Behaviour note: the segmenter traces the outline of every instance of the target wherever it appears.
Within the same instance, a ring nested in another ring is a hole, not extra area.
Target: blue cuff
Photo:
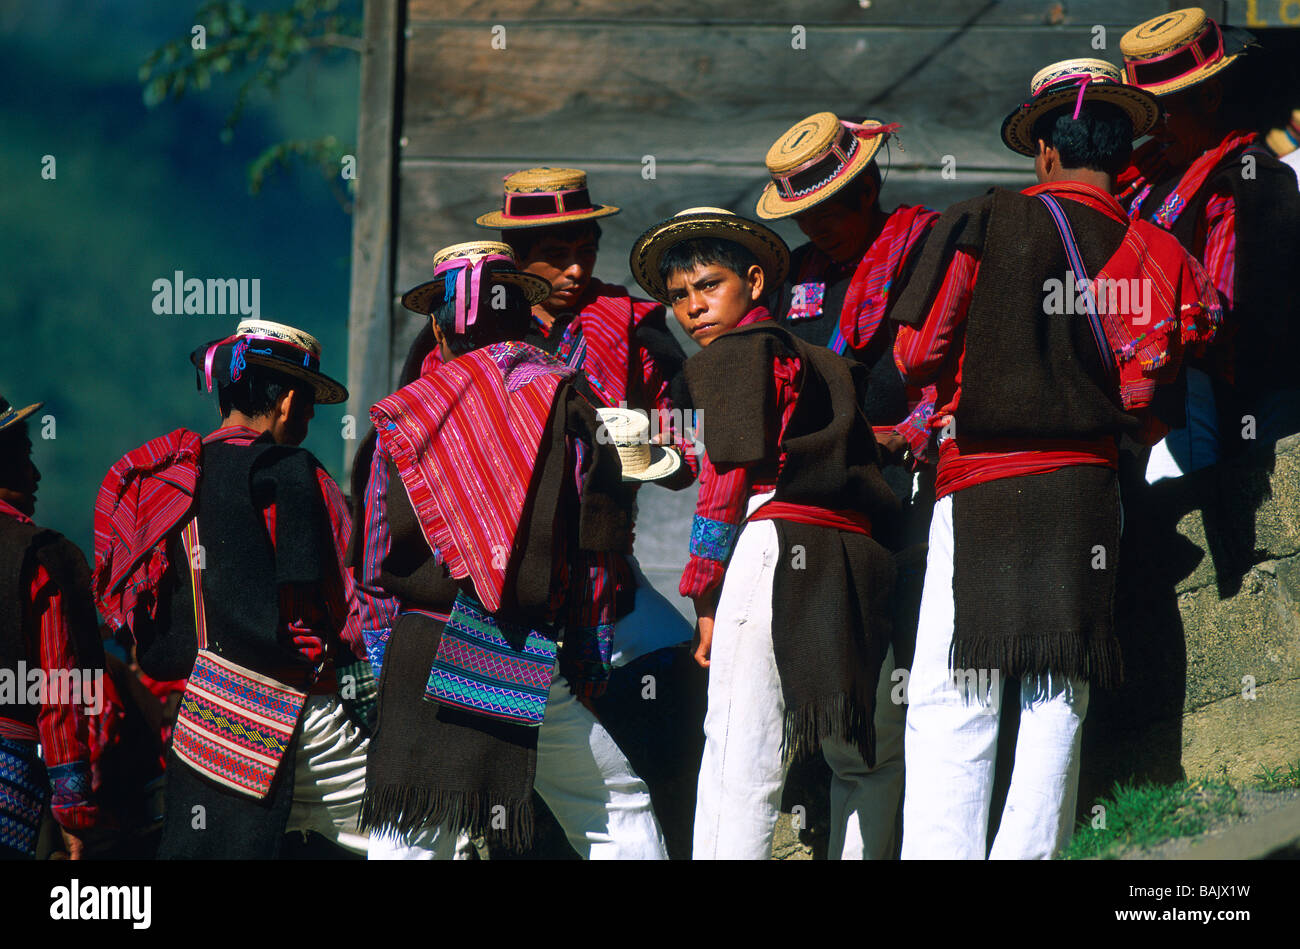
[[[87,806],[91,803],[90,799],[92,783],[90,766],[88,762],[77,761],[47,768],[51,794],[50,803],[51,808],[67,808]]]
[[[391,633],[391,627],[378,630],[363,630],[363,637],[365,641],[368,659],[371,665],[374,678],[378,681],[381,673],[382,662]]]
[[[728,559],[734,546],[740,530],[740,525],[709,519],[697,514],[694,518],[692,529],[690,550],[691,555],[722,562]]]

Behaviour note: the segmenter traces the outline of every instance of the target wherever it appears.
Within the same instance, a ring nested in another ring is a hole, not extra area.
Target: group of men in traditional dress
[[[1090,58],[1045,67],[1001,126],[1002,142],[1033,161],[1038,184],[1018,192],[999,188],[946,209],[882,208],[880,154],[899,126],[820,112],[795,124],[770,148],[758,219],[792,218],[809,241],[792,252],[769,226],[720,208],[690,207],[643,232],[628,263],[647,300],[594,278],[603,218],[620,209],[593,201],[581,170],[533,168],[506,177],[502,205],[476,222],[498,234],[445,247],[401,304],[429,321],[412,346],[397,391],[375,404],[347,498],[302,444],[315,406],[345,401],[308,332],[254,319],[191,354],[201,389],[216,390],[222,425],[207,437],[181,428],[127,453],[107,474],[96,502],[94,578],[72,544],[32,524],[36,474],[22,411],[1,402],[0,661],[55,670],[103,665],[91,594],[110,630],[129,642],[142,673],[180,694],[168,752],[162,857],[276,857],[289,830],[312,831],[371,859],[472,858],[476,837],[523,849],[535,839],[534,791],[581,857],[663,859],[671,852],[647,785],[605,724],[598,703],[618,667],[687,642],[708,677],[690,854],[698,859],[769,857],[788,766],[820,751],[829,767],[831,858],[1050,858],[1071,838],[1089,693],[1123,676],[1113,611],[1122,521],[1118,472],[1121,451],[1144,459],[1147,480],[1177,476],[1242,452],[1242,420],[1262,443],[1300,430],[1300,394],[1284,363],[1297,330],[1284,282],[1300,241],[1297,180],[1226,107],[1247,37],[1190,8],[1143,23],[1123,37],[1124,69]],[[46,798],[72,852],[94,820],[87,713],[74,704],[26,705],[0,697],[0,847],[30,855]],[[680,593],[694,604],[695,630],[647,580],[633,552],[636,488],[647,481],[678,489],[700,482]],[[1003,686],[1020,690],[1014,764],[995,838],[988,842]],[[700,351],[688,358],[666,321],[667,310]],[[905,584],[903,564],[924,561],[924,587]]]

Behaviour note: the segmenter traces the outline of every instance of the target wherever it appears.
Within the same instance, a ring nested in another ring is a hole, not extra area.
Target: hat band
[[[1055,77],[1050,83],[1043,86],[1033,94],[1030,102],[1022,104],[1021,109],[1029,109],[1039,97],[1050,92],[1060,91],[1063,86],[1077,81],[1079,90],[1071,120],[1077,121],[1083,104],[1088,85],[1093,82],[1102,85],[1117,85],[1110,78],[1090,73],[1074,73]]]
[[[573,189],[525,193],[505,192],[502,216],[513,219],[544,218],[584,213],[593,210],[588,189],[585,187]]]
[[[901,128],[897,123],[868,127],[855,123],[840,121],[842,128],[839,136],[826,152],[817,155],[798,166],[784,173],[772,173],[772,179],[780,196],[787,201],[800,199],[828,185],[845,172],[860,145],[860,139],[889,134]]]
[[[278,361],[314,372],[320,372],[320,358],[304,347],[279,337],[256,334],[236,334],[209,345],[204,359],[203,373],[207,391],[211,393],[213,386],[213,370],[216,353],[222,346],[234,343],[229,371],[230,382],[238,382],[247,366],[247,354],[251,352],[257,355],[268,356]],[[288,347],[297,352],[293,354],[275,350],[277,346]],[[253,348],[252,341],[268,343],[267,347],[262,349]]]
[[[504,262],[514,267],[514,258],[505,254],[488,254],[473,260],[463,257],[447,260],[435,267],[434,277],[444,276],[444,302],[450,300],[454,294],[456,302],[455,315],[455,333],[462,335],[476,322],[479,303],[483,270],[488,262]],[[455,283],[451,282],[454,270]]]
[[[1185,46],[1149,59],[1137,60],[1125,59],[1125,77],[1129,84],[1141,86],[1154,85],[1177,80],[1194,72],[1205,64],[1221,60],[1224,50],[1222,33],[1216,21],[1207,20],[1207,27],[1200,35]]]

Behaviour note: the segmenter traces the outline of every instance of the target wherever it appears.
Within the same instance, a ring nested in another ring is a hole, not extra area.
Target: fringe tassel
[[[1102,641],[1085,641],[1080,637],[1056,636],[1005,638],[986,637],[960,643],[955,637],[949,654],[950,668],[968,670],[1000,670],[1002,674],[1021,678],[1049,673],[1059,676],[1084,679],[1103,688],[1115,688],[1123,681],[1123,662],[1119,641],[1112,636]]]
[[[443,791],[424,787],[389,784],[377,788],[367,787],[360,806],[359,827],[363,832],[386,831],[406,839],[427,827],[442,825],[477,836],[491,834],[494,841],[500,841],[519,853],[532,847],[535,832],[534,813],[531,796],[521,801],[506,801],[476,792]],[[502,814],[492,812],[497,807],[505,808],[504,827],[500,826]]]
[[[781,748],[784,761],[789,764],[820,751],[821,741],[826,738],[835,738],[855,745],[870,768],[875,766],[875,749],[874,710],[855,701],[845,693],[841,692],[811,701],[795,709],[787,709],[785,714],[782,744]]]

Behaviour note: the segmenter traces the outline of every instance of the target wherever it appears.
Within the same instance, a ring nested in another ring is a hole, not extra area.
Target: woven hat
[[[683,241],[701,238],[719,238],[740,244],[754,254],[763,270],[767,286],[774,289],[781,286],[789,267],[789,250],[782,238],[766,226],[739,216],[725,209],[698,207],[684,210],[647,230],[635,241],[629,260],[630,270],[640,286],[656,300],[671,306],[666,287],[659,273],[659,262],[665,252],[673,246]]]
[[[618,207],[592,204],[588,190],[586,173],[579,169],[542,167],[519,171],[505,177],[502,208],[479,216],[475,222],[481,226],[501,230],[555,225],[592,219],[620,213]]]
[[[1121,38],[1120,47],[1123,56],[1125,82],[1156,95],[1164,95],[1181,90],[1211,77],[1229,66],[1255,38],[1244,30],[1222,29],[1199,8],[1192,7],[1178,10],[1148,20],[1131,29]]]
[[[1122,109],[1132,121],[1134,139],[1147,134],[1156,123],[1160,114],[1160,107],[1153,95],[1138,88],[1124,84],[1118,68],[1102,59],[1080,58],[1054,63],[1035,74],[1030,83],[1030,99],[1013,110],[1003,121],[1001,132],[1003,143],[1014,152],[1033,157],[1037,150],[1031,131],[1038,119],[1053,109],[1073,104],[1076,119],[1083,102],[1108,102]]]
[[[435,253],[433,261],[434,278],[406,292],[401,299],[404,308],[428,317],[437,306],[456,295],[465,327],[475,322],[481,282],[484,277],[491,283],[512,285],[521,289],[531,306],[543,301],[552,294],[551,284],[539,276],[519,270],[513,251],[508,245],[497,241],[479,240],[448,245]],[[455,282],[449,287],[446,281],[449,275]],[[465,330],[458,324],[458,333]]]
[[[765,163],[772,180],[765,187],[756,206],[756,213],[762,219],[778,219],[798,214],[825,200],[843,188],[870,164],[886,138],[900,127],[896,124],[886,125],[874,119],[865,119],[860,123],[846,122],[827,110],[807,117],[788,129],[768,150]]]
[[[1266,143],[1273,152],[1280,157],[1291,153],[1300,147],[1300,110],[1296,110],[1291,113],[1290,120],[1285,126],[1273,129],[1266,135]]]
[[[595,410],[602,424],[602,437],[616,448],[622,467],[622,480],[643,482],[663,479],[673,475],[682,465],[682,456],[677,452],[650,443],[650,425],[648,417],[644,413],[624,408],[601,408]]]
[[[212,392],[214,378],[219,384],[238,382],[248,365],[260,365],[281,374],[303,380],[312,387],[315,404],[335,404],[347,401],[348,392],[345,386],[320,371],[321,345],[315,337],[301,330],[285,324],[256,319],[247,319],[239,322],[233,335],[199,347],[191,356],[199,377],[200,389],[206,381],[207,391]]]
[[[11,405],[4,396],[0,394],[0,432],[16,425],[43,407],[43,402],[34,403],[22,409],[18,409]]]

